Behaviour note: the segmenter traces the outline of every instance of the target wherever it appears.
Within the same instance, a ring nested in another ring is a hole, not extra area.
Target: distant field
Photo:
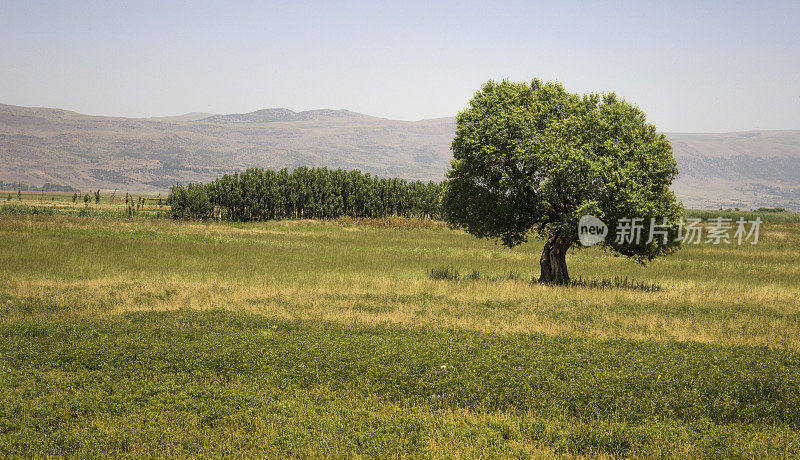
[[[0,215],[17,215],[28,214],[51,215],[69,215],[103,217],[120,217],[127,216],[127,208],[131,206],[133,215],[155,217],[167,217],[169,207],[166,203],[166,195],[150,195],[138,193],[130,194],[126,192],[101,191],[99,203],[92,192],[75,193],[73,192],[0,190]],[[87,195],[90,201],[83,201]],[[126,193],[128,199],[126,204]]]
[[[0,190],[0,215],[7,215],[11,214],[76,215],[100,217],[115,217],[126,216],[126,208],[125,195],[129,194],[129,203],[138,203],[142,200],[140,208],[135,206],[136,215],[151,217],[167,217],[169,208],[166,202],[167,194],[150,194],[101,191],[100,202],[95,202],[93,192],[84,192],[76,197],[76,202],[72,201],[74,192],[19,192],[15,190]],[[707,219],[719,216],[731,219],[735,221],[741,217],[751,221],[757,217],[766,222],[800,223],[800,212],[769,212],[687,209],[686,217]],[[89,195],[89,202],[84,202],[84,195]]]
[[[538,274],[538,241],[510,250],[437,225],[380,228],[355,221],[330,222],[292,221],[251,224],[176,222],[141,213],[129,219],[4,213],[0,225],[0,456],[153,456],[286,455],[303,457],[402,456],[512,456],[797,457],[800,449],[800,223],[772,222],[763,225],[760,245],[687,247],[644,268],[595,248],[568,255],[572,275],[597,280],[617,276],[660,285],[661,291],[544,286],[526,281]],[[480,275],[478,279],[431,279],[430,270],[445,267]]]
[[[687,218],[699,218],[705,221],[712,218],[721,217],[730,219],[735,222],[742,218],[748,221],[753,221],[757,218],[764,222],[781,223],[800,223],[800,212],[768,212],[746,211],[733,211],[727,210],[723,211],[707,210],[696,210],[690,209],[685,212]]]

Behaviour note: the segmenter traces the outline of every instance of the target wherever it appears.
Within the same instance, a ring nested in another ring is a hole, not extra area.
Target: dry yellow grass
[[[231,309],[290,319],[313,319],[366,324],[395,323],[410,327],[448,327],[500,333],[527,332],[558,335],[755,345],[800,350],[800,302],[796,296],[800,289],[800,226],[793,224],[767,224],[759,246],[689,246],[675,255],[643,267],[594,249],[577,251],[568,257],[573,274],[594,279],[617,275],[661,284],[661,292],[548,286],[501,278],[509,270],[530,278],[537,273],[539,244],[535,241],[511,250],[449,230],[387,230],[310,221],[236,225],[140,219],[134,221],[55,217],[4,217],[0,219],[3,313],[0,320],[7,322],[35,315],[114,315],[130,311],[192,309]],[[443,265],[497,276],[493,279],[449,281],[429,279],[427,270]]]

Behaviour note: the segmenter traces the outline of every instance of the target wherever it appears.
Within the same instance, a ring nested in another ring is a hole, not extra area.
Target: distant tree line
[[[173,218],[218,219],[237,221],[258,221],[307,218],[316,219],[327,219],[343,217],[366,218],[377,218],[395,215],[406,217],[440,218],[439,201],[441,185],[434,182],[409,181],[395,178],[381,178],[355,170],[298,167],[291,172],[284,168],[279,171],[256,168],[230,175],[225,175],[207,184],[175,185],[171,187],[167,201],[170,206]]]
[[[7,183],[0,180],[0,189],[26,191],[51,191],[69,192],[71,191],[76,192],[79,190],[71,186],[50,183],[46,183],[41,186],[37,186],[16,182]]]

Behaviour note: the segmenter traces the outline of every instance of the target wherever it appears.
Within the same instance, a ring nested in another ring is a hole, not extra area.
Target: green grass
[[[532,241],[512,250],[440,226],[372,225],[362,222],[287,222],[228,224],[165,220],[18,214],[0,216],[0,456],[149,456],[438,457],[576,456],[785,458],[800,456],[800,288],[800,224],[773,222],[764,223],[760,245],[693,246],[644,267],[594,248],[569,253],[570,273],[587,281],[626,277],[659,290],[632,289],[625,285],[552,286],[535,283],[541,242]]]
[[[688,449],[689,455],[763,455],[780,452],[800,454],[795,430],[800,426],[800,393],[797,389],[800,354],[761,348],[619,340],[569,339],[526,334],[499,335],[457,330],[346,326],[331,322],[277,320],[244,313],[183,311],[125,314],[106,321],[24,321],[2,326],[2,453],[75,454],[94,456],[113,451],[135,455],[154,452],[313,455],[361,454],[394,455],[460,452],[447,444],[451,429],[462,432],[459,441],[486,454],[525,454],[539,450],[553,453],[670,454],[673,449]],[[180,432],[180,436],[166,436],[167,430]]]

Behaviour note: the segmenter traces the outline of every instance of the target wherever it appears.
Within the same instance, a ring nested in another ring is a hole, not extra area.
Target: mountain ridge
[[[377,175],[425,180],[442,180],[452,157],[449,149],[455,130],[455,117],[445,117],[415,121],[390,120],[341,109],[319,109],[296,112],[286,108],[268,108],[240,114],[207,114],[198,112],[170,117],[136,118],[94,116],[61,109],[35,108],[0,104],[0,180],[38,185],[48,182],[81,188],[121,189],[146,192],[163,191],[175,182],[202,181],[251,167],[279,168],[305,166],[357,169]],[[780,206],[800,210],[800,130],[753,130],[727,133],[667,133],[681,172],[673,187],[678,197],[691,207],[721,207]]]

